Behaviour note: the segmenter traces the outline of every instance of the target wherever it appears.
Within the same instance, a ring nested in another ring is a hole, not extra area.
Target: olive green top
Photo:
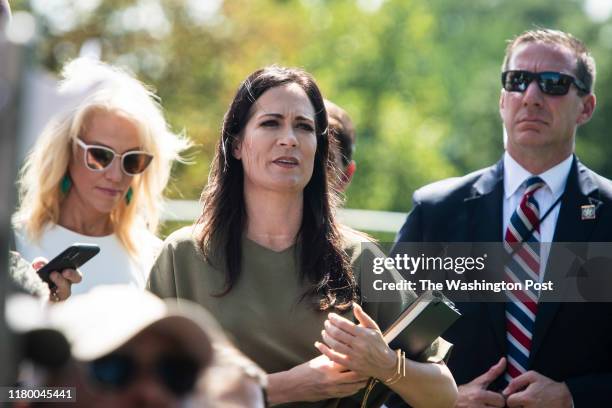
[[[241,274],[233,289],[225,296],[213,296],[221,292],[225,279],[221,268],[217,269],[205,261],[192,235],[192,227],[185,227],[171,234],[164,243],[162,251],[151,272],[147,286],[149,290],[163,298],[187,299],[200,304],[214,316],[239,349],[269,373],[284,371],[318,356],[319,352],[314,346],[314,342],[321,339],[321,331],[328,312],[317,311],[313,300],[300,300],[308,285],[299,278],[299,268],[298,245],[279,252],[268,249],[243,236]],[[362,300],[363,309],[382,327],[387,327],[416,296],[411,292],[397,292],[397,301],[368,303]],[[364,238],[357,234],[346,234],[346,249],[351,257],[354,272],[358,283],[360,274],[360,242]],[[420,359],[436,363],[445,359],[452,345],[439,338]],[[283,406],[318,407],[339,407],[337,400],[328,400],[314,403],[287,404]],[[355,320],[350,310],[342,315],[351,320]]]

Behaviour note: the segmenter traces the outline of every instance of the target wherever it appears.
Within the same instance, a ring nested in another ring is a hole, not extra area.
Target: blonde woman
[[[100,62],[83,59],[77,59],[68,64],[62,72],[63,79],[59,87],[60,93],[78,93],[83,95],[76,104],[48,124],[27,158],[19,179],[20,204],[14,219],[17,249],[26,260],[41,256],[51,259],[74,242],[94,243],[100,246],[102,252],[80,268],[83,281],[72,288],[72,293],[84,293],[96,285],[124,283],[143,288],[153,261],[161,242],[154,234],[158,223],[163,191],[169,179],[172,163],[188,145],[187,140],[169,130],[156,96],[140,82],[125,72]]]

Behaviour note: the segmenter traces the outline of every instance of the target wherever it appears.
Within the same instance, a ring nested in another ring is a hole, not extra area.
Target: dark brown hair
[[[346,252],[342,249],[342,238],[334,216],[335,194],[329,188],[327,171],[329,143],[327,130],[328,122],[322,95],[312,76],[300,69],[271,66],[253,72],[240,86],[224,118],[221,137],[218,143],[208,180],[201,197],[203,210],[196,224],[196,241],[208,262],[225,270],[225,288],[216,296],[222,296],[230,292],[240,277],[241,269],[241,240],[247,221],[243,188],[244,178],[242,163],[232,155],[232,149],[243,136],[244,129],[250,117],[251,108],[257,99],[269,89],[295,83],[303,89],[313,106],[315,113],[315,128],[317,143],[312,176],[304,190],[303,217],[298,235],[301,278],[311,285],[301,298],[312,297],[319,300],[318,307],[321,311],[333,308],[342,310],[348,308],[357,297],[357,287]]]
[[[572,35],[562,31],[547,29],[537,29],[524,32],[508,42],[504,59],[502,66],[502,71],[506,71],[513,52],[518,46],[527,43],[541,43],[558,45],[563,46],[573,52],[576,58],[576,70],[575,74],[578,79],[583,82],[591,94],[594,88],[596,73],[596,68],[594,59],[587,48],[584,43]],[[578,95],[585,96],[584,92],[578,90]]]

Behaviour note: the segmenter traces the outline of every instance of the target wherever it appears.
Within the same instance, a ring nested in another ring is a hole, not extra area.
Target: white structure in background
[[[406,219],[407,213],[352,209],[340,209],[338,214],[339,219],[342,223],[358,230],[396,233],[401,227]],[[191,222],[196,220],[199,216],[201,212],[201,204],[195,200],[168,200],[165,206],[162,215],[162,220],[167,221],[172,221]]]
[[[58,113],[67,111],[72,106],[76,106],[78,102],[89,89],[72,90],[59,94],[58,89],[58,81],[56,76],[37,67],[26,70],[25,74],[23,99],[22,104],[23,108],[21,117],[22,121],[17,157],[18,164],[22,162],[26,154],[33,145],[48,122]],[[101,46],[99,40],[92,39],[85,42],[80,51],[81,56],[99,60],[101,53]]]
[[[588,16],[592,21],[601,23],[607,20],[612,14],[612,0],[586,0],[584,3],[584,7],[585,11]]]

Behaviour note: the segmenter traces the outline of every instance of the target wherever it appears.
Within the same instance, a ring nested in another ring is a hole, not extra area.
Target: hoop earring
[[[125,196],[125,199],[126,205],[129,205],[132,199],[133,195],[133,190],[130,186]]]
[[[62,179],[60,183],[60,189],[61,193],[65,195],[66,194],[68,193],[72,185],[72,182],[68,174],[66,174]]]

